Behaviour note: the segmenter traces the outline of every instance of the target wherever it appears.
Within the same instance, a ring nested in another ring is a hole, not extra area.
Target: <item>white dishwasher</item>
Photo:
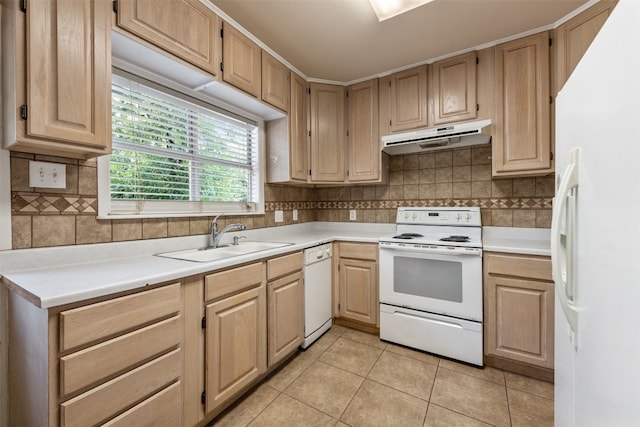
[[[332,245],[329,243],[305,249],[304,254],[305,263],[304,270],[305,333],[305,338],[301,348],[306,349],[332,326],[332,309],[331,305],[332,297],[331,275],[332,267],[331,261],[332,251]]]

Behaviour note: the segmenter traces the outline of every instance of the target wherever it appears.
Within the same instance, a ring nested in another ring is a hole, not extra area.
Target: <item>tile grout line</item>
[[[298,399],[297,398],[286,393],[286,390],[299,378],[307,371],[308,371],[313,364],[317,362],[339,369],[345,372],[350,372],[345,370],[326,363],[321,361],[320,360],[321,356],[326,352],[344,335],[345,331],[344,330],[341,334],[337,335],[336,339],[321,352],[318,356],[314,358],[308,366],[304,368],[301,372],[290,384],[285,387],[283,391],[278,391],[280,394],[270,404],[265,407],[261,413],[274,402],[282,395],[284,395],[302,404],[331,418],[336,420],[334,427],[340,421],[339,417],[338,419],[334,418],[333,416]],[[326,337],[326,333],[322,335]]]
[[[302,370],[300,374],[293,379],[291,383],[281,391],[267,384],[268,379],[266,378],[256,387],[257,391],[257,388],[263,385],[267,386],[276,391],[278,394],[273,400],[255,415],[249,422],[245,424],[245,427],[249,425],[256,419],[279,398],[284,394],[284,395],[297,401],[300,403],[310,407],[311,408],[317,410],[317,409],[311,407],[305,403],[285,393],[286,389],[309,369],[310,366],[319,359],[321,355],[329,349],[342,334],[315,358],[312,361],[309,365]],[[299,354],[295,357],[300,357],[300,351]],[[325,415],[331,416],[330,415],[325,413]],[[277,375],[276,372],[273,376]],[[280,369],[282,369],[286,366],[284,366]],[[272,376],[271,374],[268,378]],[[319,411],[323,413],[325,412]]]

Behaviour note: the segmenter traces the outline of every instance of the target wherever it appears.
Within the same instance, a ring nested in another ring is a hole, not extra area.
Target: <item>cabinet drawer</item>
[[[181,425],[181,404],[180,391],[181,383],[179,382],[173,384],[147,399],[124,413],[103,425],[107,427],[148,426],[160,426],[172,427]]]
[[[268,260],[267,263],[267,280],[271,280],[302,269],[303,263],[303,256],[302,252],[295,253]]]
[[[229,270],[205,276],[205,301],[211,300],[246,289],[260,285],[264,280],[264,267],[262,262],[260,262]]]
[[[132,403],[140,402],[168,385],[179,377],[181,365],[181,355],[180,350],[175,350],[87,392],[76,397],[60,405],[61,423],[62,427],[81,427],[100,424],[108,420],[114,415],[126,408]]]
[[[63,396],[100,381],[136,365],[178,345],[180,340],[179,323],[180,317],[172,318],[88,348],[61,358],[60,363],[61,376],[60,381],[61,392]]]
[[[62,351],[110,337],[175,313],[180,311],[180,283],[170,285],[118,298],[66,311],[60,313],[60,346]]]
[[[339,243],[339,254],[341,258],[363,259],[370,260],[377,260],[378,250],[378,244],[358,243]]]
[[[549,257],[520,255],[503,254],[495,253],[485,253],[487,274],[497,274],[528,278],[548,281],[552,281],[551,261]]]

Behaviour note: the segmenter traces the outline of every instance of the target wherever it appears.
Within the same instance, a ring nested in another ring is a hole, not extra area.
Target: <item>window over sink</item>
[[[126,218],[211,215],[220,213],[239,214],[264,213],[262,154],[260,148],[261,122],[219,107],[183,91],[170,88],[114,67],[112,81],[112,154],[98,159],[99,187],[99,218]]]

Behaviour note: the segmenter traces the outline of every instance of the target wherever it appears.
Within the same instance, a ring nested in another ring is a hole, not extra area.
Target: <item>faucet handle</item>
[[[234,236],[233,239],[233,245],[236,246],[239,244],[239,239],[242,239],[247,237],[245,236]]]

